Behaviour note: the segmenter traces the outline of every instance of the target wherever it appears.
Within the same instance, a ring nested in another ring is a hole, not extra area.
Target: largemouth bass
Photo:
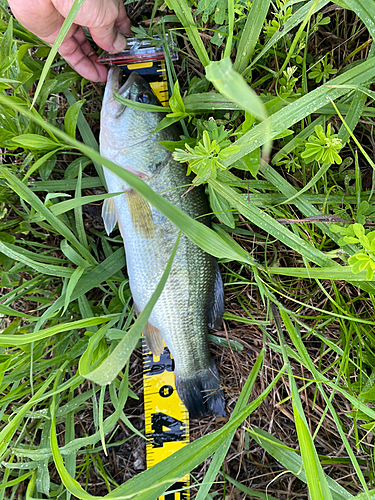
[[[164,288],[151,314],[144,332],[148,346],[156,357],[164,351],[163,339],[175,360],[175,374],[177,391],[192,417],[200,417],[208,414],[225,415],[223,394],[217,369],[209,353],[207,338],[208,327],[217,329],[221,324],[223,312],[223,284],[216,260],[198,247],[182,234],[171,271]],[[151,188],[191,217],[203,221],[209,211],[203,190],[200,186],[186,192],[191,179],[186,176],[186,167],[174,160],[171,153],[158,143],[163,140],[179,140],[178,128],[170,127],[152,135],[164,114],[140,111],[114,101],[113,93],[116,89],[120,95],[133,101],[161,105],[146,81],[134,72],[121,87],[122,70],[113,66],[109,72],[101,113],[100,152],[105,157],[142,178]],[[108,192],[124,192],[120,195],[105,200],[102,213],[107,233],[111,233],[117,221],[125,245],[127,270],[136,313],[140,314],[158,285],[179,233],[178,228],[114,173],[104,168]]]

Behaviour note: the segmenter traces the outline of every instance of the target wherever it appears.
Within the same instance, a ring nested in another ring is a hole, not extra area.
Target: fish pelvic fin
[[[160,356],[164,351],[164,344],[163,339],[160,332],[158,328],[157,328],[148,321],[144,329],[143,333],[148,347],[154,356]],[[141,312],[137,305],[134,302],[134,310],[136,315],[139,316],[140,312]]]
[[[219,329],[222,323],[224,312],[224,291],[222,279],[220,271],[217,262],[216,265],[216,273],[212,301],[209,305],[207,312],[208,326],[211,330],[215,330]]]
[[[145,327],[143,332],[145,336],[147,345],[150,350],[154,356],[159,356],[163,353],[164,349],[164,345],[162,337],[160,332],[155,326],[148,322]]]
[[[136,191],[131,189],[125,191],[125,194],[127,201],[131,217],[133,227],[136,233],[141,236],[148,239],[153,238],[154,234],[154,224],[152,216],[151,207],[149,203]]]
[[[102,216],[105,228],[107,235],[110,235],[116,224],[118,219],[118,215],[116,206],[114,198],[108,198],[104,200],[102,211]]]
[[[220,388],[220,377],[213,361],[209,369],[199,371],[191,377],[187,378],[182,378],[177,373],[175,374],[177,391],[192,418],[200,418],[208,415],[225,416],[225,404],[223,392]]]

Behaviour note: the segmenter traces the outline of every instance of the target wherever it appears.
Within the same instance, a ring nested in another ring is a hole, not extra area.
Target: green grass
[[[212,207],[212,229],[190,219],[135,176],[100,156],[96,139],[100,98],[97,87],[84,81],[60,60],[57,51],[63,32],[52,49],[19,26],[1,1],[0,44],[0,146],[3,150],[0,171],[0,390],[0,498],[128,498],[155,499],[184,474],[192,473],[192,486],[198,500],[243,494],[250,498],[375,499],[373,451],[375,358],[374,280],[366,268],[348,264],[362,255],[375,266],[375,253],[370,244],[375,211],[372,204],[374,99],[375,53],[368,41],[375,36],[375,2],[346,0],[341,9],[327,10],[328,1],[290,2],[262,0],[249,2],[167,0],[170,11],[153,9],[154,25],[146,28],[135,8],[136,34],[151,35],[169,28],[185,57],[178,62],[179,88],[167,56],[170,89],[176,93],[170,103],[171,121],[181,121],[189,148],[182,142],[167,145],[181,162],[188,160],[197,184],[205,184]],[[225,331],[217,333],[215,353],[222,360],[220,368],[231,419],[216,430],[199,421],[192,431],[194,442],[151,469],[140,473],[132,467],[134,446],[142,447],[140,364],[133,352],[151,307],[163,285],[162,281],[148,307],[135,321],[126,271],[123,244],[118,233],[108,238],[89,211],[106,199],[101,164],[121,176],[197,244],[220,260],[226,293]],[[278,219],[302,219],[327,213],[364,227],[350,240],[340,226],[323,221],[282,224]],[[338,152],[343,163],[321,163],[319,152],[327,146]],[[130,471],[120,475],[112,455],[120,456],[130,446],[126,459]],[[314,157],[304,156],[318,131],[324,131]],[[62,30],[68,30],[82,1],[77,0]],[[338,136],[328,137],[328,122]]]

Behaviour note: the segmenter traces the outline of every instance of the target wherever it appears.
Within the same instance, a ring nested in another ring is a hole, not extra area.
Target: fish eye
[[[145,92],[140,92],[136,97],[136,101],[146,104],[148,104],[152,102],[152,93],[147,91],[143,91]]]

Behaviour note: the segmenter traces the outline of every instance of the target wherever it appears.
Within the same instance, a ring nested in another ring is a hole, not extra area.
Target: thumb
[[[115,23],[111,23],[111,25],[107,26],[101,26],[89,29],[92,37],[96,44],[104,50],[111,52],[120,52],[126,48],[126,40],[123,34],[121,34],[115,26]]]

